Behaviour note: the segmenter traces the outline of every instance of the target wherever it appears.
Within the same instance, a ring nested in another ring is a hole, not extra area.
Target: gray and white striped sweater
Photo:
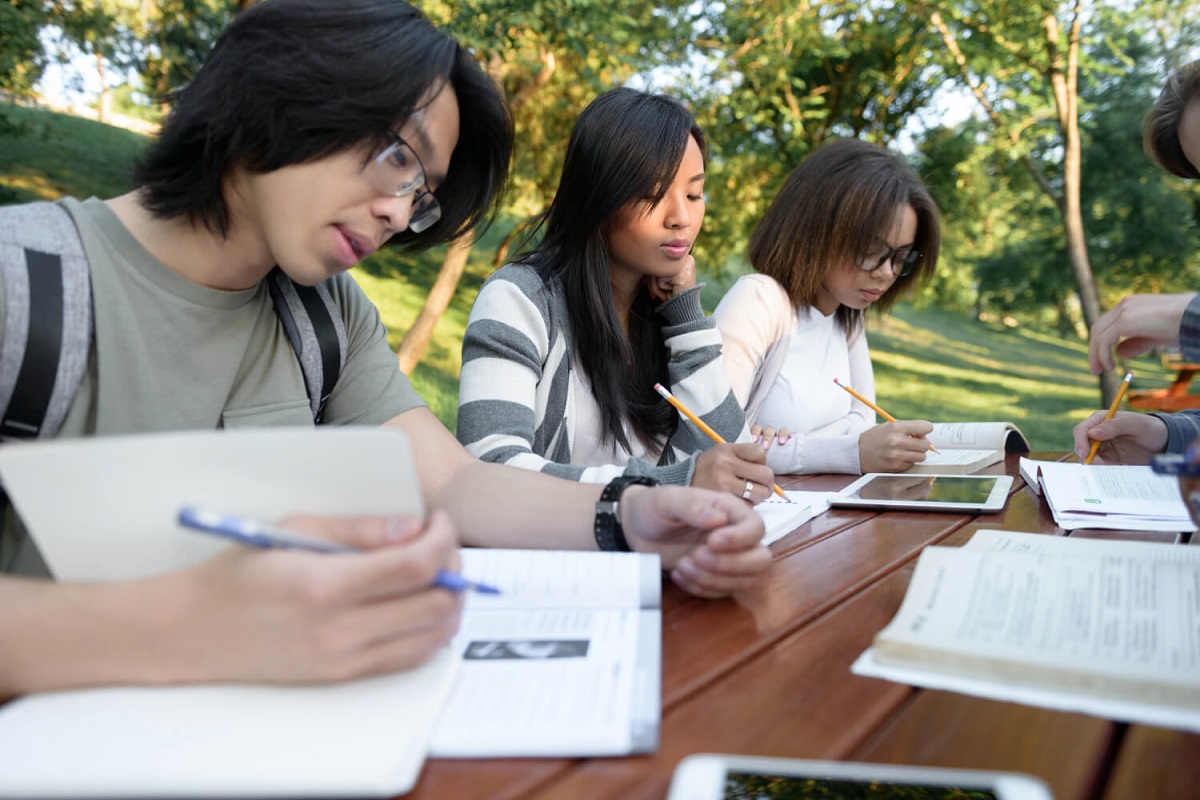
[[[510,464],[583,482],[606,482],[619,474],[645,475],[670,484],[690,484],[696,455],[712,445],[711,439],[684,418],[666,444],[658,464],[632,457],[627,464],[587,467],[572,465],[572,444],[576,439],[573,389],[570,371],[576,369],[563,288],[559,282],[546,283],[531,266],[512,263],[500,269],[484,283],[472,309],[463,342],[456,435],[472,454],[486,461]],[[671,392],[727,441],[745,440],[744,414],[731,389],[722,364],[720,333],[701,309],[698,286],[669,300],[656,310],[665,320],[664,332]]]

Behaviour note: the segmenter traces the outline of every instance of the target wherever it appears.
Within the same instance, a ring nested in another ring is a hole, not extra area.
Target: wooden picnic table
[[[688,753],[714,752],[1020,771],[1045,779],[1058,800],[1200,797],[1200,735],[920,688],[851,674],[850,666],[898,610],[920,549],[932,544],[962,544],[980,527],[1062,535],[1043,500],[1020,481],[1015,454],[984,472],[1006,472],[1016,479],[1005,511],[991,515],[830,510],[771,545],[776,559],[761,585],[731,600],[697,600],[668,585],[663,596],[662,740],[654,755],[624,758],[429,760],[410,798],[570,800],[662,800],[675,765]],[[838,490],[853,476],[779,476],[783,489]],[[1139,533],[1135,537],[1188,545],[1187,534]],[[1076,531],[1070,535],[1120,537],[1120,532]]]

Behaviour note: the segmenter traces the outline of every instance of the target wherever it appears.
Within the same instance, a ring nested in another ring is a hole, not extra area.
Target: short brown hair
[[[1200,97],[1200,61],[1194,61],[1178,68],[1169,76],[1155,103],[1147,114],[1143,126],[1143,146],[1146,153],[1157,163],[1169,172],[1182,177],[1194,179],[1200,178],[1200,170],[1187,159],[1183,152],[1179,136],[1180,122],[1185,109],[1191,101]]]
[[[814,306],[822,283],[829,271],[839,269],[871,252],[893,223],[898,208],[908,203],[919,219],[914,245],[925,257],[911,274],[897,278],[891,289],[873,306],[881,312],[890,307],[901,295],[934,273],[940,249],[940,227],[937,207],[917,173],[898,156],[877,145],[853,139],[836,139],[816,149],[791,173],[754,230],[749,243],[748,258],[755,270],[771,277],[783,286],[796,310]],[[850,333],[862,323],[862,311],[841,306],[836,315],[842,329]]]

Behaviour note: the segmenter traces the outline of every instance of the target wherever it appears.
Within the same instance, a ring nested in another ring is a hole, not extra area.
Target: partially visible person
[[[1180,294],[1158,295],[1128,295],[1093,325],[1089,350],[1089,362],[1094,375],[1114,367],[1114,353],[1121,358],[1129,358],[1144,353],[1157,346],[1180,344],[1185,361],[1200,361],[1200,294]],[[1119,411],[1110,419],[1104,419],[1106,411],[1097,411],[1073,428],[1074,450],[1081,459],[1085,458],[1094,440],[1101,442],[1092,464],[1147,464],[1153,455],[1164,452],[1183,453],[1189,442],[1200,437],[1200,409],[1187,409],[1176,413]]]
[[[835,378],[874,402],[874,378],[863,320],[867,308],[884,313],[898,298],[934,274],[941,242],[937,208],[916,172],[899,157],[878,146],[846,138],[818,147],[791,173],[752,234],[747,257],[755,272],[739,279],[719,303],[714,315],[723,340],[725,368],[754,432],[781,429],[791,433],[768,451],[768,466],[779,473],[838,473],[897,472],[925,459],[931,423],[919,420],[876,423],[875,412],[834,383]]]
[[[101,684],[171,684],[221,681],[322,682],[391,671],[422,662],[454,635],[462,606],[458,595],[431,586],[438,569],[456,567],[458,544],[575,549],[631,549],[658,553],[676,584],[699,596],[722,596],[748,586],[771,563],[757,515],[735,496],[680,487],[589,486],[477,461],[434,416],[398,369],[376,310],[346,271],[390,241],[416,248],[452,241],[489,216],[507,176],[513,129],[502,95],[465,50],[403,0],[264,0],[237,15],[192,81],[178,93],[164,128],[135,171],[137,190],[117,198],[0,207],[0,382],[12,390],[16,370],[8,359],[30,328],[8,310],[51,255],[83,262],[90,275],[94,323],[83,378],[66,411],[59,435],[83,436],[315,423],[301,364],[269,296],[268,281],[277,265],[295,285],[325,287],[329,312],[344,322],[345,364],[323,407],[325,424],[392,425],[408,435],[429,512],[428,519],[291,519],[283,524],[367,550],[350,556],[232,548],[196,566],[150,579],[99,584],[53,583],[34,543],[8,509],[0,548],[0,696]]]
[[[605,482],[619,475],[651,477],[665,483],[700,486],[759,501],[770,495],[774,481],[760,444],[716,444],[659,396],[654,387],[659,382],[729,443],[743,435],[744,417],[721,366],[721,341],[713,323],[702,311],[692,251],[705,215],[705,139],[690,112],[674,99],[621,87],[598,96],[582,113],[571,131],[557,194],[535,229],[541,241],[488,279],[473,305],[463,344],[457,435],[470,452],[487,461],[508,464],[584,482]]]
[[[1130,295],[1094,323],[1089,348],[1089,364],[1094,375],[1114,367],[1113,353],[1123,358],[1133,357],[1158,346],[1179,343],[1185,360],[1200,362],[1200,295],[1187,293],[1167,295]],[[1073,428],[1074,450],[1083,459],[1089,451],[1094,440],[1102,443],[1092,464],[1146,464],[1153,455],[1162,452],[1183,453],[1189,442],[1200,436],[1200,408],[1173,413],[1119,412],[1107,421],[1103,410],[1093,414]],[[1143,142],[1147,154],[1169,173],[1189,179],[1200,179],[1200,61],[1194,61],[1172,72],[1145,120]]]

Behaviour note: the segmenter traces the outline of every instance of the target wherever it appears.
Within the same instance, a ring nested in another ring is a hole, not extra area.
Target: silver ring
[[[748,480],[746,482],[745,488],[742,494],[742,500],[750,500],[752,495],[754,485],[752,481]]]

